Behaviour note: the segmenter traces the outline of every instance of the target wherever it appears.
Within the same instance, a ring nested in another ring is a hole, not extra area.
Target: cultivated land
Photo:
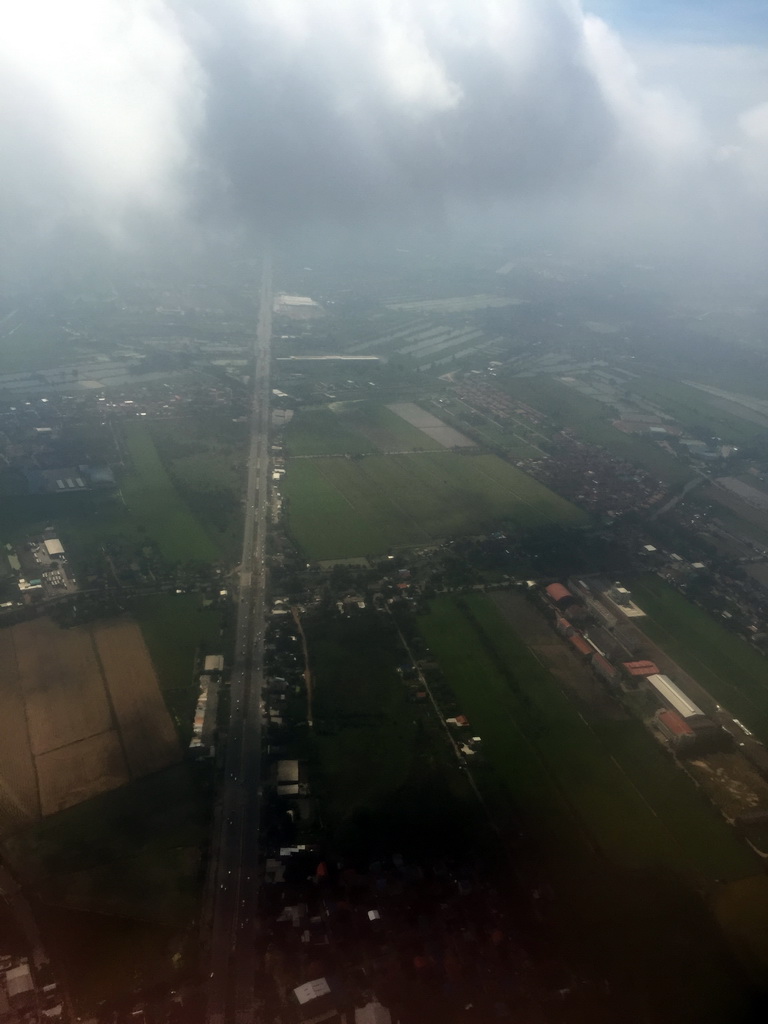
[[[125,620],[63,630],[48,619],[41,618],[14,626],[3,633],[4,641],[13,645],[5,664],[4,687],[19,696],[9,702],[13,714],[0,722],[6,774],[12,788],[18,787],[25,806],[36,812],[29,766],[30,757],[34,763],[40,814],[48,815],[123,784],[132,779],[175,762],[180,754],[171,723],[159,692],[157,677],[137,623]],[[23,724],[19,711],[22,701],[24,710]],[[11,761],[8,751],[17,752]]]
[[[329,406],[300,410],[285,430],[285,444],[288,455],[314,456],[395,451],[425,451],[442,449],[441,444],[385,406],[377,403],[361,401],[357,402],[336,402]]]
[[[629,392],[640,394],[668,413],[687,430],[697,437],[708,438],[714,435],[729,443],[740,446],[757,442],[764,442],[768,433],[768,425],[765,417],[735,403],[716,397],[689,385],[666,378],[642,374],[627,385]]]
[[[124,424],[124,439],[131,467],[121,484],[122,495],[133,517],[157,543],[164,557],[170,562],[191,560],[214,561],[219,551],[181,498],[162,464],[147,424],[135,421]]]
[[[768,742],[768,661],[739,637],[727,631],[707,613],[693,604],[657,576],[647,575],[631,581],[634,599],[647,615],[639,624],[641,629],[658,644],[703,686],[716,701],[722,704],[764,742]]]
[[[519,875],[533,887],[543,878],[554,887],[550,922],[573,947],[574,960],[596,954],[607,970],[615,972],[626,999],[648,1007],[648,1020],[667,1020],[670,1002],[686,1006],[680,1019],[717,1022],[740,1019],[744,983],[699,893],[705,892],[733,947],[745,952],[745,961],[758,965],[755,916],[741,913],[745,890],[765,907],[766,889],[761,863],[706,803],[687,778],[667,759],[639,722],[586,697],[569,679],[584,669],[573,657],[570,673],[561,659],[547,657],[548,640],[524,599],[501,594],[437,599],[418,624],[470,724],[471,733],[482,736],[482,762],[472,767],[474,777],[503,836],[516,837],[512,860]],[[549,661],[557,678],[544,665]]]
[[[199,594],[188,593],[177,595],[155,595],[135,600],[131,605],[131,611],[140,627],[159,679],[161,693],[183,742],[188,742],[191,736],[193,713],[199,690],[195,676],[196,660],[201,653],[220,653],[227,641],[221,637],[222,615],[217,609],[203,607]]]
[[[442,729],[424,703],[417,709],[408,699],[408,688],[395,669],[404,656],[392,621],[369,609],[346,618],[335,615],[312,619],[306,629],[315,685],[313,708],[314,727],[299,755],[308,756],[317,764],[317,781],[330,840],[340,854],[366,858],[387,851],[420,855],[426,851],[442,856],[449,847],[458,856],[470,841],[477,856],[486,836],[477,819],[482,815],[446,743]]]
[[[665,757],[639,722],[598,710],[567,692],[509,624],[521,617],[508,606],[504,615],[489,597],[475,595],[465,599],[443,598],[433,602],[430,613],[421,620],[422,631],[475,730],[483,737],[483,746],[495,770],[494,787],[506,813],[512,808],[526,830],[534,831],[552,852],[554,871],[570,870],[597,854],[631,869],[670,867],[701,883],[747,877],[760,871],[757,860]]]
[[[524,529],[548,523],[578,525],[586,522],[586,514],[525,474],[493,455],[464,455],[445,451],[410,455],[372,456],[356,460],[334,458],[291,461],[283,490],[288,501],[288,524],[291,535],[308,557],[318,560],[377,554],[393,547],[422,544],[459,533],[481,533],[508,524]]]

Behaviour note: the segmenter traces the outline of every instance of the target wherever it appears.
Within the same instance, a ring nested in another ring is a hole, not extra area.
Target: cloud
[[[570,202],[596,210],[602,202],[614,217],[644,217],[678,203],[692,181],[701,189],[745,194],[756,175],[736,159],[712,139],[704,117],[674,89],[648,86],[640,66],[605,22],[584,12],[577,0],[67,0],[25,0],[6,20],[0,51],[4,103],[2,216],[14,232],[41,240],[52,225],[84,224],[112,239],[127,238],[139,219],[270,226],[329,220],[347,223],[438,215],[453,204]],[[733,153],[759,150],[760,117],[753,113],[734,128]]]

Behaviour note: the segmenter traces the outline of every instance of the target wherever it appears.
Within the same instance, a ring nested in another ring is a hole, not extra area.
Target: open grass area
[[[648,399],[671,415],[688,431],[698,438],[717,436],[725,442],[740,446],[768,439],[768,429],[749,419],[750,411],[744,408],[744,415],[738,415],[738,405],[730,402],[730,411],[723,407],[725,402],[701,390],[671,379],[652,375],[641,375],[631,381],[627,389]]]
[[[407,855],[444,855],[447,848],[458,854],[472,845],[476,856],[489,838],[479,825],[482,815],[452,755],[441,728],[426,705],[415,706],[408,701],[408,687],[396,671],[405,656],[392,620],[370,610],[350,616],[322,615],[304,623],[315,682],[313,711],[314,727],[306,742],[316,766],[314,792],[320,794],[331,844],[340,854],[363,858],[398,851]]]
[[[496,776],[496,802],[503,793],[519,819],[549,850],[557,851],[556,864],[568,871],[598,855],[630,869],[673,869],[698,882],[711,883],[717,878],[738,879],[759,872],[758,861],[655,745],[640,723],[630,720],[590,720],[589,707],[577,707],[485,596],[476,595],[466,598],[443,598],[435,601],[420,623],[424,635],[485,749]]]
[[[237,560],[242,542],[242,511],[241,500],[245,477],[246,424],[232,421],[231,417],[207,412],[207,414],[154,421],[150,426],[152,438],[165,468],[182,499],[213,541],[222,556]]]
[[[192,730],[192,716],[199,689],[194,678],[195,658],[197,652],[222,653],[221,614],[218,610],[203,608],[199,594],[182,594],[178,595],[154,595],[134,600],[131,611],[138,621],[160,682],[160,688],[175,724],[183,740],[190,738]]]
[[[326,559],[379,554],[391,547],[415,545],[461,533],[481,533],[506,523],[523,529],[548,523],[578,525],[586,522],[585,514],[538,482],[493,455],[463,455],[447,451],[421,454],[341,459],[292,460],[285,481],[285,494],[288,500],[288,522],[291,535],[309,558]]]
[[[612,426],[610,410],[602,403],[582,394],[549,376],[499,378],[499,383],[509,394],[546,414],[556,427],[570,429],[583,440],[604,447],[620,457],[641,466],[667,484],[678,484],[691,478],[694,474],[687,466],[649,440],[624,433]]]
[[[123,429],[125,446],[130,460],[130,469],[121,482],[121,492],[132,517],[157,543],[164,557],[169,561],[187,561],[191,560],[212,561],[218,557],[218,549],[182,499],[167,473],[159,456],[147,424],[132,421],[124,424]]]
[[[504,835],[520,833],[519,847],[512,854],[521,875],[551,882],[555,897],[548,919],[574,947],[574,955],[597,956],[607,977],[611,976],[632,1005],[646,1005],[648,1020],[684,1020],[713,1023],[740,1019],[749,989],[733,962],[733,950],[746,946],[750,964],[754,955],[757,917],[739,914],[738,899],[724,902],[718,918],[733,946],[728,950],[700,893],[715,890],[725,898],[732,887],[763,879],[761,863],[705,802],[637,721],[601,713],[552,676],[514,630],[516,621],[530,629],[529,615],[514,616],[512,624],[489,595],[439,598],[419,621],[420,629],[471,724],[471,732],[482,737],[483,762],[473,768],[474,777]],[[667,1014],[670,1004],[686,1007],[682,1017]]]
[[[374,402],[356,401],[352,402],[336,402],[329,406],[299,410],[285,430],[285,444],[288,455],[315,456],[353,454],[393,451],[417,451],[440,450],[442,446],[422,431],[408,423],[384,405]]]
[[[764,742],[768,742],[768,661],[739,637],[727,631],[706,612],[693,604],[657,576],[647,575],[631,581],[634,599],[647,615],[640,627],[703,686],[716,701],[724,705]]]

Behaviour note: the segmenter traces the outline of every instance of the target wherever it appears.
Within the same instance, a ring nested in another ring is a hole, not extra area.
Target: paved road
[[[211,924],[210,935],[207,1024],[252,1024],[255,1007],[254,976],[254,945],[256,937],[256,905],[258,889],[259,823],[261,788],[261,705],[263,678],[266,570],[265,545],[269,511],[269,477],[270,358],[272,323],[272,261],[266,256],[262,276],[259,317],[256,338],[250,449],[249,453],[244,533],[240,578],[236,642],[230,690],[231,705],[222,787],[215,815],[207,893]]]

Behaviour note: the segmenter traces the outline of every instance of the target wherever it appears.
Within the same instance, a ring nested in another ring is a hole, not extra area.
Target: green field
[[[124,440],[131,467],[121,482],[121,491],[127,507],[132,517],[158,545],[166,560],[184,562],[192,560],[213,561],[219,554],[218,549],[181,498],[168,475],[159,456],[147,424],[134,421],[125,424],[123,430]]]
[[[380,403],[361,401],[357,402],[336,402],[330,406],[302,409],[293,418],[284,432],[287,455],[315,456],[353,454],[393,451],[417,451],[440,450],[443,446]]]
[[[234,422],[230,416],[215,415],[208,411],[203,415],[154,421],[150,427],[153,440],[164,465],[183,500],[217,546],[219,554],[234,561],[238,559],[242,543],[242,511],[241,500],[245,475],[246,428],[244,423]]]
[[[464,455],[446,451],[409,455],[292,460],[285,481],[289,532],[307,556],[318,560],[379,554],[392,547],[417,545],[461,533],[479,533],[498,528],[501,523],[523,528],[552,524],[580,525],[588,520],[585,514],[524,473],[492,455]]]
[[[667,484],[678,484],[690,479],[693,474],[686,465],[647,439],[626,434],[612,426],[611,413],[605,404],[586,396],[548,376],[501,378],[499,383],[509,394],[546,414],[556,427],[570,429],[583,440],[606,448],[618,456],[641,466]]]
[[[303,753],[315,764],[313,790],[320,795],[330,842],[339,853],[368,857],[370,853],[436,851],[441,857],[447,848],[457,851],[472,843],[476,855],[488,838],[478,827],[480,811],[449,750],[442,729],[424,704],[417,709],[408,701],[408,688],[396,670],[405,657],[392,620],[369,609],[346,618],[333,614],[313,617],[305,626],[314,680],[313,726]]]
[[[631,869],[672,868],[700,882],[747,877],[760,871],[758,861],[680,773],[670,764],[639,721],[591,718],[588,707],[577,707],[523,642],[511,630],[489,597],[474,595],[468,598],[443,598],[432,603],[431,612],[419,621],[422,632],[475,731],[483,737],[483,747],[496,773],[490,792],[502,815],[510,804],[519,820],[554,854],[560,868],[571,872],[598,855]]]
[[[768,429],[748,419],[749,411],[745,409],[745,416],[739,416],[736,411],[730,412],[723,408],[723,402],[701,390],[671,379],[648,375],[642,375],[632,380],[628,387],[631,392],[640,394],[662,408],[696,437],[718,436],[725,442],[741,446],[765,440],[768,436]]]
[[[120,493],[93,491],[70,494],[13,495],[4,497],[0,503],[0,535],[5,543],[12,538],[21,539],[37,529],[56,522],[63,544],[79,563],[90,560],[101,543],[117,541],[137,549],[154,542],[163,558],[170,562],[212,561],[220,557],[220,549],[190,509],[166,471],[156,449],[147,423],[134,421],[124,425],[124,442],[129,462],[120,480]]]
[[[221,613],[214,609],[203,608],[200,595],[191,593],[178,595],[155,595],[134,600],[130,610],[138,621],[158,675],[163,696],[183,740],[189,740],[192,733],[192,717],[198,693],[198,687],[194,674],[196,654],[203,650],[207,653],[226,653],[223,649],[224,640],[220,637]]]
[[[707,613],[693,604],[657,576],[649,574],[631,582],[634,599],[648,616],[642,622],[642,629],[703,686],[717,702],[721,703],[764,742],[768,742],[768,661],[739,637],[727,631]]]

